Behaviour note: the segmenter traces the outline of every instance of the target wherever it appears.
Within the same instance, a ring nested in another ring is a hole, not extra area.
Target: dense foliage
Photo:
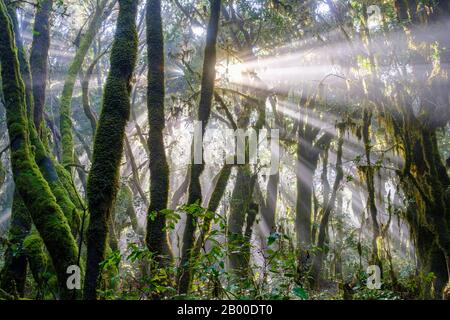
[[[402,0],[47,0],[22,1],[0,0],[0,299],[382,299],[450,299],[450,36],[450,1]]]

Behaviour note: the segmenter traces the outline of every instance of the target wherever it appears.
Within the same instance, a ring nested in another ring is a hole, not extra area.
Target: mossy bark
[[[375,169],[371,162],[371,154],[370,133],[372,114],[370,110],[364,109],[363,114],[362,139],[364,144],[366,164],[358,168],[363,172],[368,194],[367,201],[367,206],[372,222],[372,254],[369,263],[377,265],[382,271],[382,262],[379,253],[381,252],[381,248],[379,248],[378,239],[381,235],[377,215],[378,217],[378,210],[376,204],[375,194],[374,173]]]
[[[0,188],[2,187],[5,182],[6,178],[6,171],[1,161],[1,155],[0,157]],[[1,84],[0,82],[0,86],[1,88]]]
[[[27,264],[26,255],[23,246],[24,239],[27,237],[30,232],[32,223],[31,218],[26,207],[17,191],[16,190],[13,201],[11,221],[8,233],[8,245],[5,253],[4,260],[5,262],[0,275],[0,287],[6,292],[12,295],[17,295],[22,298],[24,294],[25,282],[27,271]]]
[[[448,218],[449,220],[450,196],[448,190],[450,182],[437,151],[435,134],[423,128],[419,130],[410,127],[405,131],[412,141],[404,145],[414,147],[408,148],[410,153],[405,156],[407,160],[403,171],[400,175],[402,185],[408,200],[414,203],[414,211],[409,211],[407,218],[415,243],[419,260],[425,276],[428,272],[433,272],[435,277],[434,285],[435,293],[431,292],[429,284],[424,283],[421,290],[424,297],[431,297],[440,298],[442,291],[449,279],[449,256],[450,252],[449,241],[450,236]]]
[[[19,30],[19,25],[16,12],[17,8],[15,2],[11,0],[5,0],[4,2],[6,6],[9,17],[11,20],[12,29],[16,47],[17,49],[17,55],[19,63],[19,68],[23,82],[25,86],[25,97],[26,105],[27,117],[31,119],[33,114],[33,108],[34,106],[32,90],[32,82],[30,68],[27,59],[25,50]]]
[[[74,235],[77,233],[80,219],[77,207],[74,203],[77,203],[79,198],[70,177],[63,168],[49,153],[46,147],[40,138],[37,132],[33,121],[34,99],[32,84],[31,68],[26,55],[19,32],[18,27],[16,13],[13,5],[9,5],[8,9],[11,20],[16,43],[19,63],[20,73],[23,79],[27,79],[24,83],[27,108],[28,112],[28,129],[30,140],[34,153],[33,155],[36,163],[51,189],[56,198],[59,205],[63,211],[71,226]],[[35,41],[41,41],[37,38],[33,38],[33,46]]]
[[[198,113],[197,117],[202,126],[202,136],[203,136],[210,117],[212,101],[214,90],[216,55],[216,45],[219,26],[219,21],[221,4],[221,0],[211,0],[211,13],[207,28],[205,49],[202,74],[200,98]],[[178,281],[178,291],[182,294],[187,293],[189,289],[191,280],[191,273],[187,270],[195,240],[196,222],[195,217],[188,215],[187,218],[183,236],[183,242],[181,254],[180,271]],[[201,206],[202,200],[202,195],[200,181],[200,177],[204,169],[203,160],[201,164],[191,164],[189,170],[190,179],[188,191],[188,203],[191,204],[197,203]]]
[[[38,293],[37,298],[42,298],[44,293],[45,287],[48,283],[51,273],[50,266],[44,244],[41,238],[36,230],[33,230],[30,235],[25,238],[23,242],[23,249],[29,264],[30,269],[32,273],[34,279],[37,285],[37,289]]]
[[[71,181],[67,183],[65,176],[69,174],[62,167],[52,156],[48,154],[42,142],[38,136],[33,124],[30,122],[30,127],[29,134],[31,143],[34,148],[34,158],[42,174],[49,186],[59,205],[68,221],[74,236],[78,233],[80,225],[80,206],[77,199],[75,187]]]
[[[32,88],[34,104],[33,119],[36,130],[40,133],[40,128],[43,118],[45,103],[47,76],[47,68],[48,54],[50,43],[50,16],[53,4],[53,0],[42,0],[36,10],[33,32],[33,40],[30,55],[30,63],[32,79]]]
[[[417,117],[412,109],[413,101],[409,93],[401,85],[397,86],[398,98],[395,103],[395,109],[385,116],[385,120],[396,141],[401,147],[401,151],[404,161],[403,169],[397,171],[406,197],[409,202],[414,204],[414,210],[408,210],[407,221],[414,239],[417,255],[425,273],[432,271],[436,277],[436,287],[442,288],[444,283],[449,283],[450,267],[450,202],[450,179],[442,162],[437,146],[436,131],[448,123],[448,90],[449,86],[448,71],[449,52],[448,47],[448,37],[439,37],[439,33],[431,35],[425,39],[417,38],[412,28],[419,28],[426,24],[436,23],[435,27],[447,19],[449,12],[449,1],[442,1],[433,4],[429,12],[418,11],[417,2],[410,0],[400,0],[395,2],[398,20],[405,31],[403,45],[414,48],[410,57],[412,69],[411,76],[416,83],[430,83],[430,86],[418,86],[418,95],[421,108],[427,111]],[[440,46],[440,63],[442,68],[441,75],[429,78],[431,67],[426,51],[436,44]],[[424,296],[433,296],[429,286],[422,286]],[[442,265],[446,266],[446,272],[442,272]],[[440,293],[434,296],[439,297]]]
[[[3,91],[5,98],[8,130],[11,143],[11,160],[16,187],[31,215],[32,219],[42,238],[49,252],[56,270],[60,290],[63,298],[68,298],[68,291],[66,285],[67,276],[66,271],[68,266],[77,264],[78,251],[75,240],[72,235],[66,218],[38,167],[31,152],[31,145],[29,137],[29,129],[27,117],[25,87],[20,74],[20,70],[11,22],[8,16],[6,7],[3,0],[0,3],[0,55]]]
[[[115,36],[111,52],[111,66],[105,86],[103,104],[94,144],[93,161],[88,180],[87,193],[90,215],[90,221],[88,231],[87,269],[84,287],[84,299],[97,299],[97,290],[102,278],[99,263],[105,259],[106,248],[108,233],[108,226],[118,189],[120,164],[122,158],[124,146],[125,126],[129,118],[130,108],[130,102],[131,80],[135,65],[137,54],[137,32],[136,28],[137,0],[119,0],[119,12]]]
[[[147,228],[146,243],[150,251],[155,253],[160,261],[165,265],[172,260],[172,255],[166,230],[166,220],[165,215],[160,211],[167,208],[169,185],[169,168],[166,158],[163,135],[165,124],[164,101],[165,90],[164,81],[164,47],[163,30],[161,12],[161,0],[148,0],[146,8],[148,76],[147,102],[149,125],[149,134],[148,145],[149,151],[150,183],[150,204],[148,210],[148,215],[154,217],[151,219],[147,219]]]

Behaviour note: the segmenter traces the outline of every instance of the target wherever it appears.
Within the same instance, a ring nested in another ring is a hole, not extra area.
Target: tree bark
[[[211,6],[211,13],[207,29],[203,66],[199,107],[197,117],[202,126],[202,137],[203,137],[211,112],[212,99],[214,90],[216,55],[216,45],[219,23],[221,0],[210,0]],[[188,215],[183,236],[183,242],[181,254],[180,271],[178,279],[178,289],[179,293],[183,294],[187,293],[190,287],[191,279],[191,274],[188,270],[191,257],[191,249],[194,247],[196,226],[196,218],[192,216]],[[192,204],[197,203],[201,206],[202,200],[202,195],[200,183],[200,177],[204,169],[203,160],[201,164],[191,164],[189,170],[190,179],[188,191],[188,204]]]
[[[39,3],[36,12],[33,33],[33,40],[30,55],[30,63],[32,79],[32,86],[34,105],[34,124],[39,135],[42,135],[41,126],[43,118],[43,113],[45,105],[47,74],[48,55],[50,44],[50,16],[53,4],[53,0],[44,0]]]
[[[22,199],[16,190],[13,201],[11,221],[8,233],[8,246],[5,252],[4,259],[5,262],[0,275],[0,288],[12,295],[17,295],[23,298],[27,271],[27,261],[23,246],[24,239],[27,237],[31,230],[31,226],[32,224],[30,215]]]
[[[103,105],[95,138],[92,167],[88,179],[88,191],[87,195],[90,214],[90,221],[88,231],[87,269],[84,287],[84,299],[97,299],[97,290],[102,276],[99,263],[105,259],[106,246],[108,233],[108,224],[113,208],[118,189],[120,163],[123,155],[125,131],[125,126],[129,118],[130,105],[131,78],[135,66],[137,54],[137,32],[136,28],[137,0],[119,0],[119,13],[114,41],[111,52],[111,66],[104,91]]]
[[[324,205],[322,218],[320,224],[317,245],[321,249],[313,259],[311,270],[312,284],[314,286],[318,284],[324,258],[325,254],[324,250],[325,250],[324,246],[326,241],[326,235],[330,216],[334,208],[335,203],[337,196],[339,186],[343,177],[342,160],[342,151],[344,140],[345,125],[341,123],[338,129],[338,143],[336,157],[336,164],[335,168],[336,172],[336,175],[331,194],[329,200]]]
[[[164,213],[161,211],[167,208],[169,187],[169,169],[166,157],[163,134],[165,123],[164,101],[165,97],[164,70],[164,42],[160,0],[148,0],[146,8],[147,41],[148,77],[147,102],[149,125],[149,134],[148,145],[149,151],[150,183],[150,203],[147,214],[153,218],[147,220],[147,228],[146,243],[150,251],[156,254],[157,260],[164,264],[168,264],[172,259],[172,254],[166,230],[166,219]]]

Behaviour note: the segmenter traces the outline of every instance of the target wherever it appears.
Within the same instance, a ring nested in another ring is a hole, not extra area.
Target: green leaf
[[[308,298],[308,293],[301,287],[296,287],[293,289],[293,293],[298,297],[303,300],[307,300]]]
[[[267,240],[268,246],[272,245],[276,240],[280,238],[280,234],[275,232],[276,233],[271,233],[268,238]]]

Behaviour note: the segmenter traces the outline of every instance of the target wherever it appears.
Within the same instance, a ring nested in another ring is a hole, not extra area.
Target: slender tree
[[[164,100],[164,44],[161,11],[161,0],[148,0],[146,8],[148,74],[147,103],[149,124],[149,137],[148,141],[150,172],[150,204],[148,209],[147,230],[146,242],[149,250],[155,253],[159,256],[164,255],[170,257],[171,253],[165,226],[166,222],[165,216],[161,211],[167,208],[169,185],[169,169],[165,153],[163,132],[165,125]]]
[[[99,264],[105,257],[109,223],[118,189],[120,163],[123,155],[125,131],[125,126],[129,118],[130,104],[131,80],[135,65],[137,54],[137,32],[136,28],[137,0],[119,0],[119,11],[115,36],[111,51],[111,66],[105,86],[102,109],[95,138],[92,167],[89,174],[87,189],[87,195],[90,214],[90,219],[88,231],[88,240],[86,276],[84,286],[84,299],[97,299],[97,292],[102,276]]]
[[[216,53],[216,45],[219,26],[219,21],[221,5],[221,0],[210,0],[211,10],[210,18],[207,26],[206,41],[204,56],[201,85],[200,99],[197,118],[201,122],[202,128],[201,134],[203,138],[211,112],[212,100],[214,92]],[[189,269],[189,264],[191,256],[191,251],[194,245],[195,240],[196,220],[194,216],[188,214],[183,237],[183,241],[181,259],[181,269],[178,280],[178,289],[180,293],[187,293],[189,289],[191,280],[191,272]],[[202,195],[200,181],[200,177],[204,169],[203,160],[201,164],[191,164],[189,170],[190,179],[188,191],[188,203],[193,204],[197,203],[201,206],[202,200]]]
[[[39,3],[36,12],[33,33],[33,41],[30,56],[30,63],[32,79],[32,86],[34,105],[34,110],[33,119],[36,129],[40,134],[40,129],[43,118],[43,114],[45,103],[47,76],[48,53],[50,45],[50,17],[53,4],[53,0],[44,0]]]

